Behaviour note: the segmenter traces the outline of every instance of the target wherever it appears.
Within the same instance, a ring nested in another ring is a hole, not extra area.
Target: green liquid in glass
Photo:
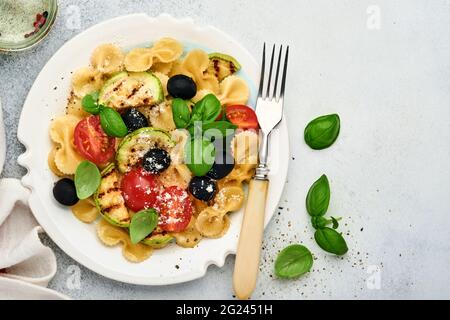
[[[0,41],[4,42],[15,43],[21,42],[25,39],[25,35],[33,31],[34,30],[33,23],[35,22],[37,13],[43,14],[42,13],[47,10],[48,4],[43,0],[0,0]]]

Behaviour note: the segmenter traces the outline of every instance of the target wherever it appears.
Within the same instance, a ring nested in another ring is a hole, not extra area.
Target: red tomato
[[[136,212],[143,210],[143,209],[154,208],[161,186],[155,175],[149,173],[142,168],[135,168],[124,175],[121,184],[121,188],[124,198],[127,207]]]
[[[99,116],[90,116],[80,121],[75,128],[74,133],[74,143],[79,153],[88,160],[98,165],[105,163],[111,159],[115,151],[115,137],[108,137],[101,127]]]
[[[257,117],[253,109],[247,106],[243,105],[234,105],[226,107],[226,116],[228,120],[232,123],[236,125],[241,129],[257,129],[259,128]]]
[[[187,191],[176,186],[172,186],[167,188],[158,196],[158,200],[156,206],[160,213],[158,226],[164,231],[169,232],[181,232],[187,227],[191,219],[193,211],[193,206],[188,194]]]

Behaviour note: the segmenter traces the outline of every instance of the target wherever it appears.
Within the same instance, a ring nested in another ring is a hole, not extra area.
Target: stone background
[[[33,50],[21,54],[0,55],[0,91],[7,132],[7,159],[2,176],[20,178],[25,172],[15,160],[24,150],[15,135],[23,102],[37,74],[56,50],[76,34],[103,20],[130,13],[144,12],[152,16],[168,13],[176,17],[191,17],[199,24],[210,24],[230,34],[259,59],[262,41],[291,44],[291,54],[285,111],[290,131],[291,156],[288,181],[278,210],[266,231],[260,277],[253,299],[406,298],[450,298],[450,234],[447,229],[450,224],[450,128],[450,76],[450,4],[446,1],[381,1],[270,0],[250,1],[139,0],[79,1],[61,0],[59,16],[48,38]],[[223,269],[211,266],[204,278],[185,284],[155,287],[134,286],[107,279],[79,265],[58,248],[47,236],[44,240],[56,253],[60,269],[49,286],[76,299],[232,299],[231,280],[234,258],[229,256]],[[304,207],[304,201],[309,185],[323,173],[327,173],[332,185],[332,198],[329,213],[344,217],[340,226],[351,249],[344,258],[336,258],[321,251],[312,239],[313,232]],[[315,255],[314,269],[309,275],[293,281],[281,281],[273,276],[273,260],[277,252],[288,244],[302,241]],[[342,120],[341,136],[333,147],[321,152],[311,152],[303,142],[303,130],[307,122],[317,115],[338,112]],[[80,286],[74,288],[69,280],[74,271],[81,270]],[[323,162],[323,171],[312,170],[311,162]]]

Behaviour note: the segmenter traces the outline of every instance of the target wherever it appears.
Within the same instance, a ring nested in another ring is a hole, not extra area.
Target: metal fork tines
[[[281,45],[278,51],[275,74],[273,76],[274,70],[274,65],[276,46],[273,45],[268,72],[266,72],[266,47],[264,43],[263,50],[263,54],[261,66],[261,77],[256,106],[256,111],[262,134],[259,152],[259,164],[256,170],[255,179],[260,180],[267,180],[269,170],[267,166],[268,150],[268,138],[273,128],[282,120],[283,110],[284,95],[287,71],[289,49],[288,45],[284,51]],[[281,81],[281,85],[279,85],[280,73],[282,68]]]

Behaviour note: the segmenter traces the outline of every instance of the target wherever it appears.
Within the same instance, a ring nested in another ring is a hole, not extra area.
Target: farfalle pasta
[[[184,59],[179,63],[175,64],[171,72],[172,75],[181,74],[191,77],[195,82],[199,90],[209,90],[214,93],[218,93],[219,89],[219,84],[218,80],[215,76],[208,73],[205,73],[208,68],[209,64],[209,59],[207,53],[199,49],[194,49],[188,53]]]
[[[156,41],[150,47],[136,48],[126,51],[114,44],[101,44],[92,53],[89,65],[74,72],[65,114],[55,118],[50,125],[51,148],[47,158],[49,169],[60,179],[54,186],[53,194],[58,202],[69,207],[75,218],[84,223],[96,222],[97,237],[106,246],[121,246],[124,257],[131,262],[141,262],[149,258],[153,252],[174,244],[184,248],[192,248],[206,238],[219,238],[226,234],[231,224],[230,213],[240,211],[245,201],[244,185],[252,178],[258,161],[258,134],[251,129],[258,129],[257,121],[238,122],[242,112],[251,119],[254,113],[246,104],[250,95],[247,83],[235,74],[242,68],[236,59],[226,54],[195,49],[185,52],[181,42],[171,38],[163,38]],[[144,235],[137,231],[135,227],[153,220],[157,223],[148,226]],[[211,158],[191,156],[199,152],[196,146],[209,153]],[[231,141],[223,139],[226,143],[222,146],[219,142],[230,132],[234,137]],[[192,136],[195,124],[199,127],[200,136]],[[215,129],[214,138],[208,129]],[[222,163],[221,153],[227,155]]]
[[[133,72],[141,72],[146,71],[150,69],[153,63],[153,56],[152,52],[150,48],[135,48],[128,53],[125,58],[124,62],[126,70]]]
[[[183,46],[177,40],[170,38],[163,38],[155,42],[151,49],[154,57],[154,62],[165,63],[171,63],[175,61],[180,58],[183,52]]]
[[[99,213],[94,201],[91,196],[90,198],[81,200],[78,203],[71,207],[72,212],[76,218],[85,223],[91,223],[96,220],[99,216]]]
[[[74,174],[77,167],[82,160],[83,162],[83,157],[78,153],[74,145],[74,130],[80,119],[79,117],[71,115],[64,115],[53,120],[50,129],[50,137],[56,146],[56,150],[54,154],[54,162],[59,172],[68,175]]]
[[[57,167],[55,163],[55,156],[57,151],[57,147],[55,146],[53,146],[48,155],[47,161],[49,168],[56,176],[61,177],[65,176],[65,174],[60,171]]]
[[[187,248],[192,248],[196,246],[202,239],[203,238],[201,234],[196,228],[196,222],[197,218],[194,216],[192,216],[189,224],[186,229],[181,232],[177,232],[172,234],[176,241],[176,244],[182,247]]]
[[[143,72],[151,69],[155,63],[155,72],[168,73],[172,67],[172,63],[180,57],[183,51],[182,45],[174,39],[164,38],[155,43],[153,47],[147,48],[136,48],[132,50],[126,55],[124,63],[127,70],[134,72]]]
[[[81,99],[77,97],[73,92],[69,97],[66,109],[66,113],[70,115],[72,115],[82,118],[80,117],[85,117],[89,115],[86,111],[83,110],[81,102]]]
[[[77,97],[81,99],[86,95],[93,92],[98,91],[102,87],[103,83],[103,78],[102,73],[96,70],[91,67],[83,67],[74,72],[72,79],[72,86],[73,92]]]
[[[107,246],[111,246],[122,245],[122,253],[125,258],[131,262],[137,263],[145,260],[149,258],[154,250],[150,247],[142,244],[132,244],[128,234],[123,228],[116,227],[112,225],[105,220],[100,220],[97,226],[97,234],[102,243]]]
[[[151,71],[155,73],[160,73],[168,76],[172,69],[174,64],[173,62],[164,63],[162,62],[154,62],[151,67]]]
[[[237,164],[248,164],[253,165],[257,164],[258,158],[258,150],[259,146],[258,141],[258,137],[257,133],[253,131],[247,130],[236,134],[231,143],[231,150],[234,158]]]
[[[214,205],[201,211],[197,219],[195,226],[198,231],[204,236],[210,238],[217,238],[223,236],[229,228],[230,220],[227,213],[239,210],[243,205],[245,197],[242,187],[238,186],[232,186],[230,187],[225,187],[220,190],[216,196]]]
[[[122,71],[124,66],[124,59],[125,57],[120,47],[116,45],[112,44],[103,44],[95,49],[91,56],[91,64],[93,68],[101,73],[111,74],[117,72]]]
[[[218,94],[218,98],[223,106],[236,105],[245,105],[249,99],[250,93],[247,83],[242,79],[238,77],[233,75],[234,76],[229,76],[224,79],[220,84],[220,93]]]

